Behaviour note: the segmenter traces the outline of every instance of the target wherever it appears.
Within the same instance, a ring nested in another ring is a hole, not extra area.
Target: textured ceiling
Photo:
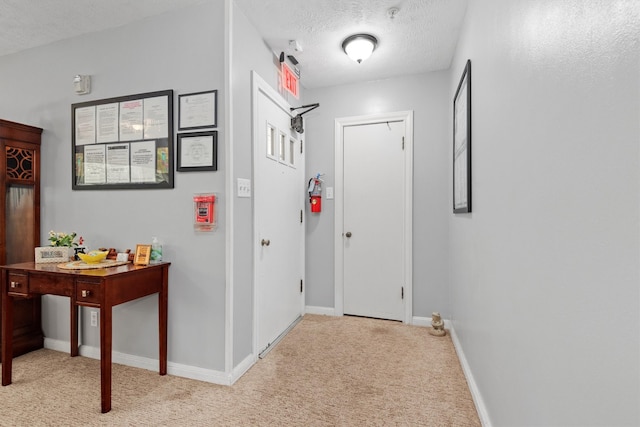
[[[451,61],[468,0],[234,0],[274,51],[292,54],[300,61],[301,82],[307,89],[447,69]],[[0,0],[0,56],[88,33],[113,28],[208,0]],[[342,52],[341,45],[346,36],[363,32],[373,34],[380,42],[372,57],[360,64],[353,62]],[[289,40],[296,40],[302,49],[300,53],[289,48]],[[398,12],[392,20],[387,12],[392,7],[398,7]]]
[[[467,0],[238,0],[234,0],[275,52],[284,51],[294,55],[300,62],[301,82],[307,89],[361,81],[366,81],[402,75],[447,69],[451,62],[466,9]],[[353,62],[343,52],[341,46],[344,38],[356,33],[370,33],[379,40],[378,47],[371,57],[360,64]],[[302,52],[294,52],[289,47],[289,40],[296,40],[302,48]],[[388,10],[393,7],[400,9],[392,20],[389,16]]]
[[[0,56],[88,33],[96,32],[121,26],[172,10],[203,2],[203,0],[0,0]]]

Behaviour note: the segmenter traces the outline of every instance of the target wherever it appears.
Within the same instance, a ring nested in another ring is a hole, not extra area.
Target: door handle
[[[270,240],[266,239],[262,239],[261,241],[261,245],[264,246],[269,246],[270,244]]]
[[[345,235],[347,238],[351,238],[352,234],[351,232],[346,232]]]

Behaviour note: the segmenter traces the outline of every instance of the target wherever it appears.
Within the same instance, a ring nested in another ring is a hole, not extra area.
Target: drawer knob
[[[11,288],[16,288],[20,287],[20,283],[15,281],[11,281],[10,284]]]
[[[91,295],[91,291],[89,290],[82,290],[81,293],[82,297],[85,298],[90,296]]]

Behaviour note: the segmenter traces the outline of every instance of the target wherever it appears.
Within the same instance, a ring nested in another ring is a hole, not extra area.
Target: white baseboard
[[[249,370],[257,361],[257,357],[251,353],[233,369],[230,377],[230,381],[229,385],[233,384]]]
[[[412,325],[418,326],[429,327],[431,326],[431,322],[433,320],[429,317],[430,318],[424,317],[420,317],[414,316],[412,319]]]
[[[414,316],[412,319],[412,324],[416,326],[431,327],[432,325],[432,318],[430,317],[420,317]],[[451,327],[451,323],[448,319],[444,319],[444,323],[445,329],[450,329]]]
[[[450,334],[461,365],[477,410],[480,421],[483,427],[493,427],[486,407],[472,373],[463,350],[452,325],[451,324],[448,328]]]
[[[172,375],[201,381],[221,385],[231,385],[231,381],[230,376],[224,372],[220,371],[202,368],[170,362],[168,362],[167,370],[168,374]],[[154,370],[157,370],[157,366]]]
[[[171,375],[202,381],[222,385],[230,385],[238,379],[232,380],[234,374],[228,375],[224,372],[208,369],[200,368],[182,364],[167,362],[167,373]],[[157,372],[159,368],[159,361],[156,359],[147,358],[114,351],[112,354],[112,362],[123,365]],[[44,348],[68,353],[70,350],[70,343],[66,341],[56,340],[45,337]],[[99,360],[100,358],[100,349],[96,347],[81,345],[78,352],[82,356]]]
[[[452,324],[450,320],[444,319],[444,323],[445,329],[447,329],[452,339],[452,341],[469,387],[480,420],[483,427],[491,427],[492,424],[483,400],[463,351]],[[413,325],[418,326],[431,327],[432,317],[413,317],[412,322]]]
[[[328,307],[310,306],[306,306],[305,309],[305,314],[325,315],[328,316],[336,316],[334,307]]]
[[[57,340],[45,337],[44,342],[44,348],[49,349],[56,351],[69,353],[70,351],[70,342],[66,341]]]

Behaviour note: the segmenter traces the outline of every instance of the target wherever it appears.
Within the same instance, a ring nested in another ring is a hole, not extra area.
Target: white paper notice
[[[168,138],[168,97],[165,96],[149,98],[144,100],[144,139],[153,139]]]
[[[129,183],[129,146],[128,142],[123,144],[111,144],[107,145],[107,160],[106,179],[108,184],[123,183]]]
[[[105,166],[105,145],[92,145],[84,147],[84,184],[104,184],[106,179]]]
[[[90,144],[94,144],[96,141],[96,123],[95,125],[96,111],[95,106],[89,106],[91,107],[77,108],[75,111],[75,142],[76,146]]]
[[[113,103],[109,104],[97,105],[97,143],[113,142],[117,142],[119,137],[118,130],[118,103]]]
[[[141,100],[124,101],[120,103],[120,141],[130,141],[143,139],[143,101]]]
[[[155,183],[156,162],[155,147],[155,141],[143,141],[141,142],[131,143],[131,153],[130,157],[131,161],[131,183]]]

